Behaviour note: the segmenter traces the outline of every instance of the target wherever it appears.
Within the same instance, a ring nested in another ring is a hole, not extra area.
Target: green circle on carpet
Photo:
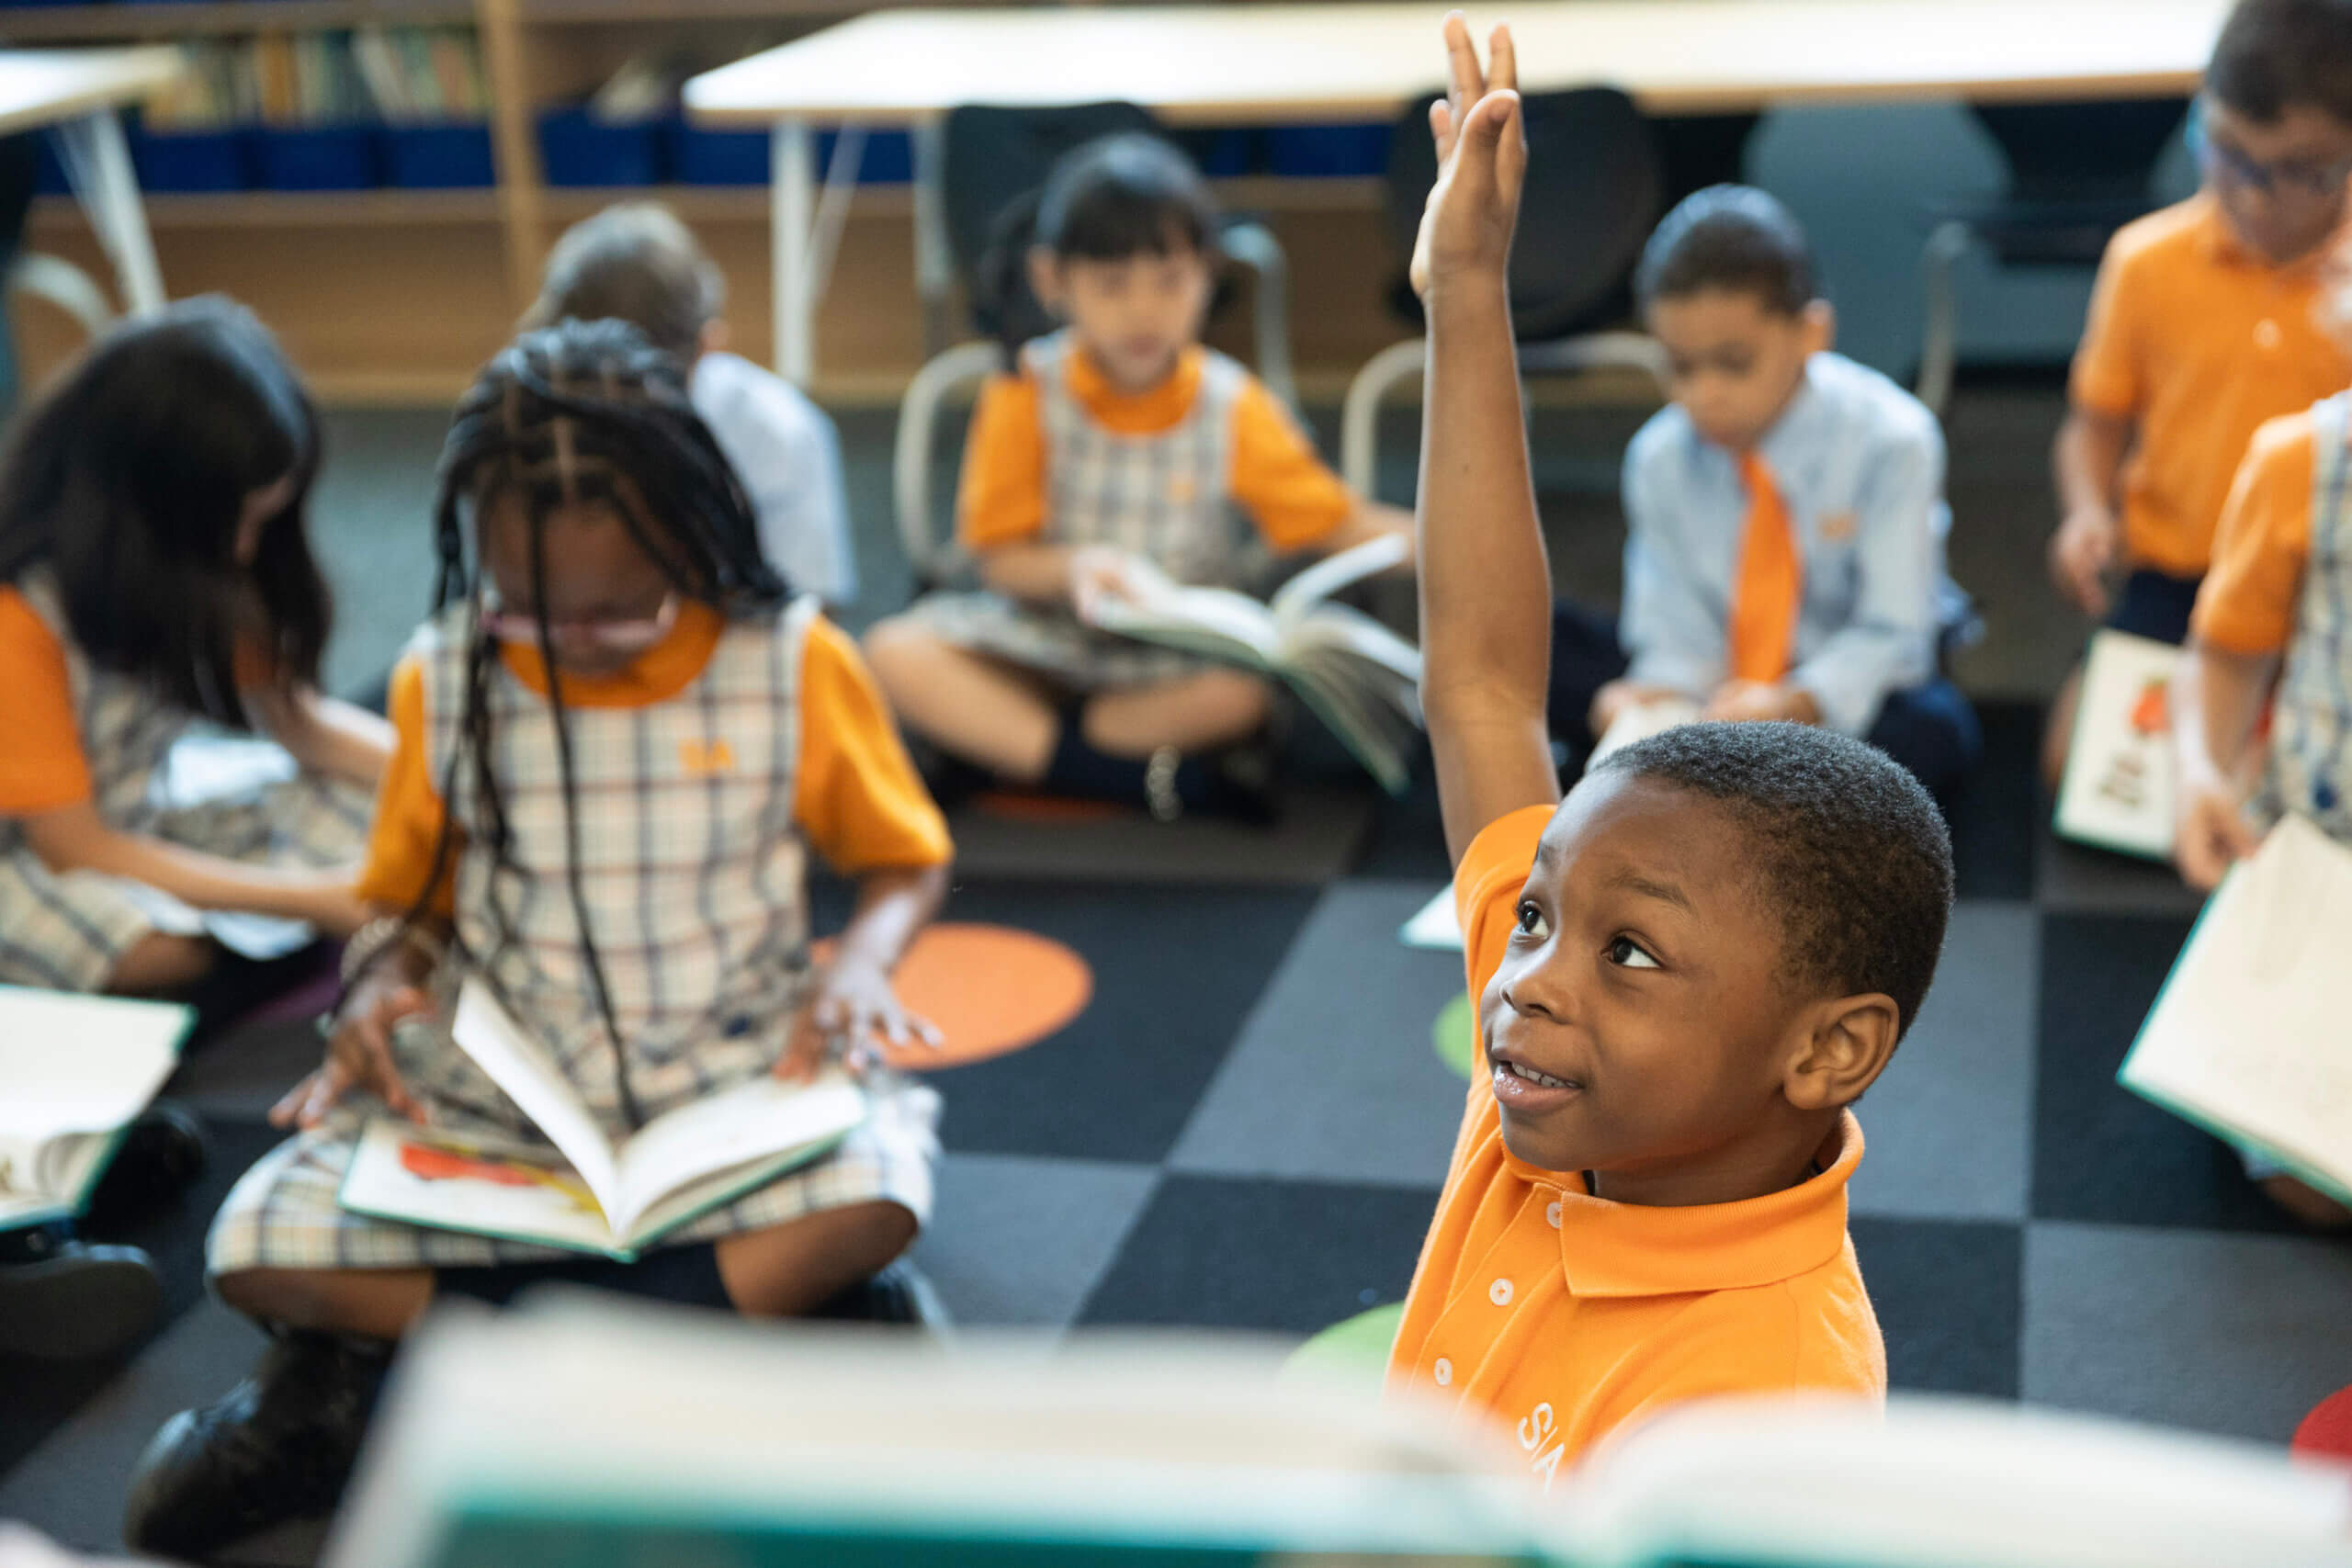
[[[1283,1368],[1283,1376],[1302,1375],[1322,1381],[1363,1382],[1376,1387],[1382,1379],[1405,1310],[1402,1302],[1375,1307],[1321,1330],[1294,1350]]]
[[[1431,1041],[1437,1057],[1451,1070],[1466,1081],[1474,1076],[1473,1066],[1476,1055],[1477,1028],[1475,1010],[1466,992],[1449,1002],[1433,1023]]]

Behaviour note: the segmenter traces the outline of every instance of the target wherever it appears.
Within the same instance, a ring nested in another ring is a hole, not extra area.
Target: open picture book
[[[2255,855],[2233,869],[2207,906],[2118,1075],[2123,1087],[2233,1143],[2267,1155],[2309,1184],[2352,1204],[2352,849],[2335,842],[2303,817],[2290,816],[2269,833]]]
[[[2174,848],[2175,771],[2169,688],[2181,651],[2169,644],[2103,628],[2093,636],[2086,657],[2073,734],[2056,806],[2054,830],[2066,839],[2125,854],[2168,863]]]
[[[342,1206],[374,1217],[631,1258],[675,1228],[826,1153],[865,1118],[865,1095],[847,1073],[830,1067],[807,1085],[791,1085],[766,1075],[664,1113],[617,1145],[608,1138],[549,1054],[476,981],[462,987],[451,1030],[458,1043],[539,1129],[555,1149],[378,1117],[368,1122],[340,1192]]]
[[[130,1122],[143,1111],[177,1066],[181,1043],[195,1019],[194,1010],[181,1005],[0,986],[0,1230],[79,1216]]]
[[[1329,602],[1333,594],[1408,559],[1411,543],[1401,536],[1384,536],[1331,556],[1299,572],[1263,603],[1236,590],[1182,585],[1138,561],[1129,576],[1129,596],[1100,604],[1092,622],[1100,629],[1189,651],[1279,678],[1288,684],[1390,794],[1404,793],[1421,721],[1418,690],[1422,663],[1417,649],[1358,609]]]

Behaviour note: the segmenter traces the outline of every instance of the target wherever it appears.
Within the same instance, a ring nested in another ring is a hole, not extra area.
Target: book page
[[[840,1135],[865,1120],[866,1106],[863,1090],[842,1070],[829,1067],[808,1085],[789,1085],[769,1074],[683,1106],[651,1121],[628,1140],[616,1156],[616,1200],[605,1205],[616,1235],[631,1238],[639,1216],[676,1189],[796,1146]]]
[[[546,1051],[524,1031],[479,979],[468,978],[461,987],[451,1035],[569,1160],[608,1216],[622,1203],[614,1150],[567,1078]]]
[[[2118,1077],[2124,1084],[2187,1115],[2251,1140],[2316,1176],[2324,1186],[2352,1194],[2352,969],[2342,959],[2352,947],[2352,850],[2333,841],[2303,818],[2290,817],[2272,831],[2255,858],[2233,870],[2205,912]]]
[[[1618,749],[1700,718],[1702,708],[1696,701],[1680,697],[1661,697],[1633,705],[1622,710],[1597,742],[1586,763],[1587,772]]]
[[[594,1196],[577,1173],[542,1148],[501,1139],[428,1129],[390,1118],[375,1118],[367,1124],[341,1190],[340,1202],[355,1212],[432,1227],[609,1252],[620,1244]]]
[[[0,986],[0,1137],[38,1141],[61,1133],[111,1131],[142,1111],[176,1066],[180,1043],[194,1017],[192,1010],[181,1005]]]
[[[2053,825],[2060,836],[2113,851],[2168,862],[2174,844],[2174,759],[2169,689],[2180,651],[2167,644],[2103,629],[2093,636]]]
[[[1140,570],[1135,574],[1137,592],[1128,599],[1104,598],[1096,607],[1092,624],[1102,630],[1184,649],[1229,661],[1272,666],[1279,654],[1272,616],[1263,604],[1232,590],[1181,586],[1154,572],[1148,578]]]
[[[1449,886],[1442,889],[1400,929],[1399,939],[1405,945],[1427,950],[1461,952],[1466,942],[1460,927],[1453,887]]]
[[[1299,571],[1272,594],[1269,608],[1278,627],[1285,628],[1298,621],[1313,607],[1351,585],[1402,564],[1411,555],[1412,542],[1407,535],[1384,535],[1332,555]]]
[[[1296,663],[1318,654],[1340,654],[1369,666],[1367,676],[1383,671],[1394,679],[1389,692],[1399,690],[1410,695],[1408,701],[1390,700],[1403,711],[1419,718],[1418,686],[1424,667],[1419,650],[1369,616],[1346,605],[1320,604],[1284,626],[1281,650],[1285,662]]]

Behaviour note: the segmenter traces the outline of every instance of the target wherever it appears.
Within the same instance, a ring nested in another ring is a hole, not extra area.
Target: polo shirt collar
[[[1840,1254],[1847,1243],[1847,1185],[1862,1155],[1863,1140],[1858,1122],[1849,1110],[1822,1152],[1830,1161],[1821,1174],[1785,1190],[1731,1203],[1673,1208],[1618,1203],[1588,1195],[1580,1177],[1567,1176],[1561,1194],[1560,1256],[1568,1288],[1577,1297],[1638,1297],[1758,1287],[1787,1280],[1826,1264]],[[1528,1171],[1546,1184],[1563,1181],[1559,1173]]]
[[[1139,392],[1125,391],[1114,384],[1074,338],[1066,360],[1066,384],[1070,393],[1095,421],[1121,434],[1146,434],[1174,425],[1189,412],[1198,393],[1204,371],[1204,353],[1197,344],[1182,349],[1170,376],[1156,386]]]

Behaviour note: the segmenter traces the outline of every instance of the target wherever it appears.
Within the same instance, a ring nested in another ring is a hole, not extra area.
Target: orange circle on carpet
[[[907,1010],[936,1025],[945,1038],[943,1047],[883,1045],[884,1058],[894,1067],[917,1071],[984,1060],[1022,1049],[1058,1031],[1081,1012],[1093,993],[1091,968],[1080,955],[1061,942],[1027,931],[989,924],[945,922],[928,928],[918,937],[893,976],[893,987]],[[815,948],[820,960],[829,956],[834,943],[828,940]]]

